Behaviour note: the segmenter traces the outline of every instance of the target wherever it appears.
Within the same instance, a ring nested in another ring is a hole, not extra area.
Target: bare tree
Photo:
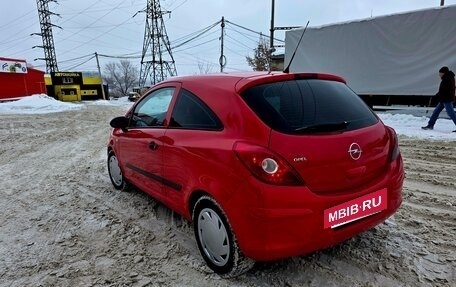
[[[131,89],[138,84],[138,80],[139,76],[138,68],[133,65],[130,61],[126,60],[121,60],[119,63],[111,62],[105,65],[105,79],[107,83],[111,90],[111,94],[114,96],[126,96]]]
[[[212,63],[206,62],[205,63],[201,60],[198,60],[198,64],[199,74],[208,74],[212,72],[213,71],[214,65]]]

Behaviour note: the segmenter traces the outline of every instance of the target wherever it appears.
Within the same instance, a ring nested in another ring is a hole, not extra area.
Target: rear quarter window
[[[223,128],[222,123],[215,114],[205,103],[192,93],[184,89],[182,89],[176,102],[172,115],[169,127],[176,128],[206,130],[222,130]]]
[[[378,122],[378,119],[365,103],[349,88],[344,83],[333,81],[313,79],[309,80],[299,80],[271,83],[257,86],[250,88],[243,93],[242,97],[249,106],[259,117],[264,122],[272,128],[280,132],[287,133],[323,132],[329,132],[333,131],[329,127],[334,126],[339,128],[343,126],[343,130],[353,130],[362,128],[373,125]],[[327,127],[324,129],[305,129],[309,127],[323,127]]]

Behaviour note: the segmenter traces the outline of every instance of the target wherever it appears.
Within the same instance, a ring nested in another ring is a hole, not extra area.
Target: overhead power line
[[[70,38],[73,38],[74,36],[79,34],[87,29],[93,25],[97,23],[102,19],[117,9],[121,4],[122,6],[122,2],[116,6],[109,9],[108,12],[107,12],[90,23],[79,29],[79,31],[73,32],[67,37],[63,39],[60,40],[63,41],[64,41]],[[54,1],[52,0],[47,0],[50,1]]]
[[[171,48],[174,49],[175,49],[187,44],[200,37],[221,23],[221,20],[203,29],[198,33],[194,36],[187,40],[182,42],[182,43],[176,45],[176,44]]]
[[[204,42],[196,44],[196,45],[188,47],[185,47],[185,49],[181,49],[181,50],[174,51],[174,53],[176,53],[187,50],[202,46],[211,42],[214,42],[219,40],[219,37],[216,37]]]
[[[230,24],[239,28],[241,28],[245,30],[256,34],[260,36],[264,36],[265,34],[261,32],[258,32],[253,30],[240,25],[227,20],[225,21],[227,22],[225,23]],[[275,41],[283,42],[284,43],[285,41],[280,39],[274,38]]]
[[[70,59],[59,61],[59,63],[61,63],[70,62],[82,59],[92,56],[94,55],[92,54],[87,54],[89,55],[85,55],[83,56],[77,57]]]
[[[122,55],[116,56],[112,55],[98,54],[99,57],[109,58],[120,59],[137,59],[142,58],[142,55],[139,54],[135,56],[136,55],[127,56],[123,55],[122,57]]]
[[[79,64],[73,66],[67,69],[69,71],[76,69],[76,68],[81,66],[93,59],[95,58],[95,55],[93,55],[93,56]]]
[[[0,30],[9,29],[12,27],[16,26],[15,23],[20,21],[23,25],[24,23],[24,19],[30,19],[26,16],[28,16],[37,10],[33,9],[20,16],[15,17],[15,19],[11,21],[8,21],[6,24],[0,25]]]

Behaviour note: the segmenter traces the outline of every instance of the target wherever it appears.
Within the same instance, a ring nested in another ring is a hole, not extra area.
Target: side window
[[[197,97],[188,91],[184,89],[182,89],[176,102],[172,115],[170,123],[170,127],[177,127],[189,129],[216,130],[220,130],[223,128],[221,122],[212,110],[203,102]]]
[[[135,108],[132,115],[131,119],[130,126],[135,127],[158,127],[163,126],[170,103],[175,89],[173,86],[169,88],[164,88],[154,91],[145,97]]]

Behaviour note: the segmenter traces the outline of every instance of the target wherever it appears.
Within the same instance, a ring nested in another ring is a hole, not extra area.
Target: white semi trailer
[[[447,66],[454,71],[456,70],[456,5],[416,11],[318,27],[310,27],[306,30],[301,42],[297,45],[305,28],[286,32],[285,55],[285,67],[289,64],[292,55],[296,51],[295,56],[290,66],[290,71],[309,72],[325,72],[339,75],[345,78],[354,91],[365,98],[369,98],[379,104],[391,104],[397,102],[405,104],[427,104],[436,92],[440,81],[438,70],[443,66]]]

